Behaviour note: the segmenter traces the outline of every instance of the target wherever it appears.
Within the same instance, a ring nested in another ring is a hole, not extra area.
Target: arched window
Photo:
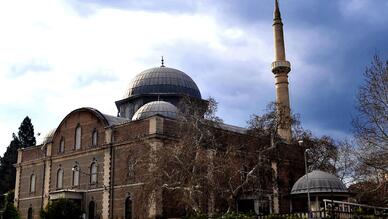
[[[133,159],[131,158],[129,158],[128,161],[128,177],[134,177],[135,173],[135,163]]]
[[[94,219],[95,217],[95,203],[94,201],[90,201],[89,206],[89,211],[88,218],[90,219]]]
[[[97,164],[96,162],[93,162],[90,167],[90,184],[96,184],[97,182],[97,173],[98,169]]]
[[[73,170],[73,186],[79,186],[80,176],[80,170],[78,165],[75,165],[72,170]]]
[[[64,171],[61,169],[60,168],[57,172],[57,189],[62,189],[63,187],[63,177]]]
[[[32,208],[31,206],[28,210],[28,217],[26,218],[30,219],[34,218],[32,217],[33,215],[32,216],[33,211],[32,213]]]
[[[132,200],[130,196],[126,198],[125,203],[125,219],[132,219]]]
[[[81,139],[82,135],[81,131],[82,133],[81,127],[79,124],[76,128],[75,133],[75,149],[77,150],[81,148]]]
[[[92,134],[92,146],[97,146],[98,142],[98,133],[96,129],[95,128]]]
[[[65,141],[63,137],[62,137],[60,141],[59,149],[58,152],[60,153],[64,153],[65,145]]]
[[[30,177],[30,191],[31,193],[35,192],[36,184],[36,178],[35,174],[32,174]]]

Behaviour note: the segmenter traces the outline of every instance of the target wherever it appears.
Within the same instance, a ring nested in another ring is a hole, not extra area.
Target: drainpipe
[[[47,145],[46,143],[43,147],[44,152],[43,167],[43,171],[42,178],[43,176],[42,185],[42,191],[41,191],[42,193],[41,198],[42,196],[41,203],[41,210],[44,209],[44,195],[45,191],[43,190],[45,190],[44,186],[45,188],[45,183],[46,167],[47,151]]]
[[[115,165],[114,167],[115,161],[113,148],[113,144],[111,141],[110,146],[110,151],[111,163],[110,168],[111,166],[110,173],[110,178],[111,176],[110,183],[110,215],[110,219],[113,219],[113,213],[114,195],[114,175]],[[113,136],[113,133],[112,134]]]

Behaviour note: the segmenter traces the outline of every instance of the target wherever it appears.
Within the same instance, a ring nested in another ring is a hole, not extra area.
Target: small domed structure
[[[179,70],[172,68],[161,66],[163,67],[157,67],[146,70],[137,75],[131,82],[127,92],[127,97],[130,97],[145,94],[182,94],[201,99],[201,95],[196,83],[192,80],[190,76]]]
[[[176,119],[178,111],[178,110],[173,104],[163,101],[154,101],[148,103],[144,105],[136,111],[137,112],[133,115],[132,120],[138,120],[150,117],[156,115],[161,115],[169,118]]]
[[[45,135],[45,136],[42,143],[43,145],[47,144],[51,142],[53,137],[56,130],[55,128],[51,130]]]
[[[323,171],[317,170],[315,170],[309,173],[308,174],[309,188],[309,192],[312,193],[332,193],[330,192],[339,193],[348,193],[348,191],[346,187],[341,181],[339,178],[329,173]],[[291,192],[291,194],[296,194],[307,193],[307,179],[306,175],[304,175],[296,181],[296,182],[293,186]]]
[[[294,212],[308,212],[307,205],[301,204],[302,203],[307,203],[307,198],[309,193],[311,200],[311,210],[314,211],[327,210],[327,200],[347,201],[350,194],[345,186],[339,178],[329,173],[319,170],[315,170],[303,176],[296,181],[291,190],[292,200],[296,204],[292,204]]]

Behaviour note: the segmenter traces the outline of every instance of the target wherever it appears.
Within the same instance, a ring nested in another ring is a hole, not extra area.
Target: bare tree
[[[262,193],[265,189],[269,194],[274,178],[267,156],[271,145],[270,137],[264,134],[240,133],[232,132],[222,128],[222,120],[215,115],[217,104],[211,97],[206,104],[187,98],[179,107],[182,111],[178,118],[175,132],[176,138],[158,149],[154,162],[153,176],[161,180],[155,182],[149,187],[156,187],[160,186],[169,197],[175,197],[178,201],[174,203],[176,207],[180,206],[185,208],[187,214],[214,213],[215,208],[219,209],[221,214],[236,209],[236,204],[241,195],[247,192]],[[217,203],[225,206],[213,206]]]
[[[273,167],[273,162],[278,161],[277,146],[285,144],[276,133],[282,117],[277,114],[279,110],[274,103],[270,105],[266,113],[260,116],[254,115],[248,123],[249,127],[245,133],[234,132],[224,128],[222,121],[215,114],[217,107],[217,102],[211,98],[206,103],[187,98],[180,105],[181,112],[175,122],[174,138],[164,140],[163,146],[155,148],[147,147],[152,155],[137,160],[149,166],[149,178],[141,180],[145,183],[142,190],[152,194],[159,187],[163,195],[171,199],[171,203],[162,203],[167,208],[184,209],[179,216],[204,213],[212,214],[216,213],[220,214],[236,210],[236,205],[239,199],[248,194],[258,197],[273,195],[274,191],[279,180]],[[316,164],[316,168],[326,170],[334,167],[336,152],[336,147],[333,140],[327,137],[314,139],[308,131],[302,129],[297,116],[292,116],[294,136],[293,145],[299,137],[303,137],[307,146],[313,149],[314,154],[322,160],[309,161]],[[220,209],[217,213],[215,209]]]
[[[379,56],[375,55],[370,66],[365,69],[364,76],[364,82],[360,87],[358,92],[356,106],[358,113],[352,122],[354,129],[354,135],[357,143],[356,154],[357,161],[354,176],[356,182],[351,188],[358,192],[357,197],[359,201],[377,205],[385,205],[388,201],[388,194],[387,192],[388,182],[387,178],[388,174],[388,60],[384,62]]]
[[[338,151],[339,145],[335,140],[328,136],[317,137],[312,135],[311,131],[305,129],[301,126],[300,117],[298,114],[292,114],[290,119],[293,137],[292,142],[294,145],[299,141],[304,142],[301,146],[305,149],[310,149],[310,151],[307,162],[311,171],[317,169],[336,174],[336,163],[339,157]],[[277,134],[277,130],[281,122],[279,121],[282,117],[278,115],[279,109],[276,105],[276,103],[270,103],[267,107],[266,113],[260,116],[254,115],[249,122],[249,126],[252,133],[260,138],[271,136],[272,145],[277,142],[281,142],[281,140]]]
[[[377,172],[381,175],[385,175],[388,174],[388,60],[384,62],[376,55],[374,57],[370,67],[367,67],[364,73],[364,83],[359,89],[357,100],[357,108],[358,112],[357,117],[353,120],[353,124],[355,131],[355,136],[358,142],[360,149],[359,157],[365,167],[367,167],[368,171]]]
[[[176,121],[175,140],[172,140],[157,150],[157,155],[155,159],[154,175],[157,175],[159,186],[171,197],[175,196],[179,203],[174,203],[181,206],[186,209],[187,213],[199,214],[206,211],[204,195],[209,189],[209,176],[208,171],[210,159],[208,151],[215,150],[220,147],[217,137],[216,129],[221,120],[214,115],[218,105],[213,98],[208,99],[207,103],[189,98],[185,98],[180,105],[181,110]]]

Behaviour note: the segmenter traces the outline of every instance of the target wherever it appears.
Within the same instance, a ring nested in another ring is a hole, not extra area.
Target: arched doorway
[[[32,216],[33,211],[32,213],[32,208],[31,206],[28,210],[28,217],[26,218],[31,219],[32,219],[33,215]]]
[[[90,201],[89,206],[88,218],[90,219],[94,219],[95,217],[95,203],[94,201]]]
[[[126,198],[125,205],[125,219],[132,219],[132,201],[130,196]]]

